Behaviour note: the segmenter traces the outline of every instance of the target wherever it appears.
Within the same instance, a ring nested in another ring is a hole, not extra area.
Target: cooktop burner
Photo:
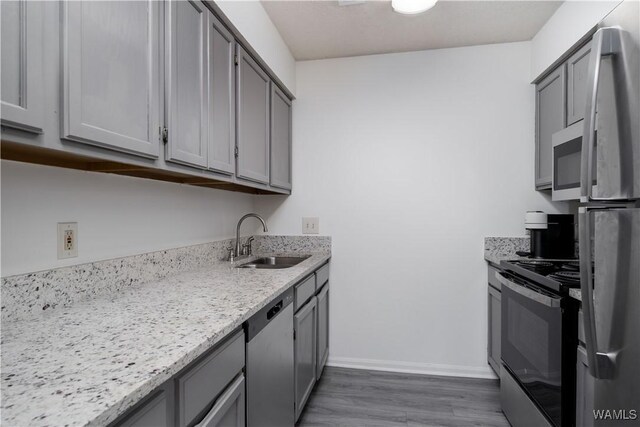
[[[580,273],[577,271],[559,271],[546,276],[567,285],[578,285],[579,287],[580,281]]]
[[[528,270],[536,272],[544,275],[548,274],[552,272],[554,268],[554,264],[550,262],[546,261],[538,260],[521,260],[516,262],[517,265]]]
[[[579,272],[580,268],[579,262],[575,261],[571,261],[563,263],[562,263],[560,267],[563,271],[564,270],[572,272]]]
[[[540,285],[557,292],[568,292],[568,288],[576,288],[580,287],[580,266],[579,261],[567,260],[532,260],[520,259],[511,261],[502,261],[501,266],[503,269],[524,277]]]
[[[537,268],[548,268],[553,267],[553,263],[547,261],[537,260],[521,260],[516,263],[518,264],[526,268],[526,267]]]

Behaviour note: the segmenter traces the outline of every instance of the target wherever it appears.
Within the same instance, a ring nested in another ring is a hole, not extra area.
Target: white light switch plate
[[[57,241],[57,251],[58,259],[64,259],[76,257],[78,256],[78,233],[77,222],[69,222],[65,223],[57,223],[57,232],[58,236]]]
[[[305,234],[318,234],[319,232],[319,218],[317,217],[303,217],[302,220],[302,233]]]

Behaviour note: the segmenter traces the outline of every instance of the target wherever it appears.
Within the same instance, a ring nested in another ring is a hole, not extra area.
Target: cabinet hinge
[[[234,154],[236,158],[239,156],[239,151],[238,146],[235,146]]]
[[[237,66],[239,64],[239,60],[238,55],[235,55],[234,58],[234,64]]]
[[[168,141],[168,129],[165,127],[161,127],[160,129],[160,133],[162,141],[166,144]]]
[[[296,331],[294,328],[293,333],[293,339],[296,340]]]

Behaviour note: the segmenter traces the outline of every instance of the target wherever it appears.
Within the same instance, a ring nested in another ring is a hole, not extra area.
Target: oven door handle
[[[501,273],[497,271],[496,276],[497,280],[503,285],[513,291],[523,296],[536,302],[552,308],[557,308],[561,306],[561,298],[555,298],[535,291],[518,284],[508,279]]]

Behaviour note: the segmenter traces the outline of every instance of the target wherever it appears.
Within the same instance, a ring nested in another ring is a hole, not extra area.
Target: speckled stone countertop
[[[573,298],[579,301],[582,301],[581,290],[580,288],[571,288],[569,291],[569,295]]]
[[[529,237],[485,237],[485,250],[484,254],[485,260],[494,264],[499,265],[501,260],[513,259],[518,258],[516,251],[529,251],[530,240]]]
[[[238,327],[261,308],[330,258],[330,253],[317,253],[294,267],[278,270],[237,269],[223,262],[126,289],[46,312],[39,316],[13,322],[2,322],[2,395],[1,424],[14,426],[103,425],[108,424],[150,392]]]

